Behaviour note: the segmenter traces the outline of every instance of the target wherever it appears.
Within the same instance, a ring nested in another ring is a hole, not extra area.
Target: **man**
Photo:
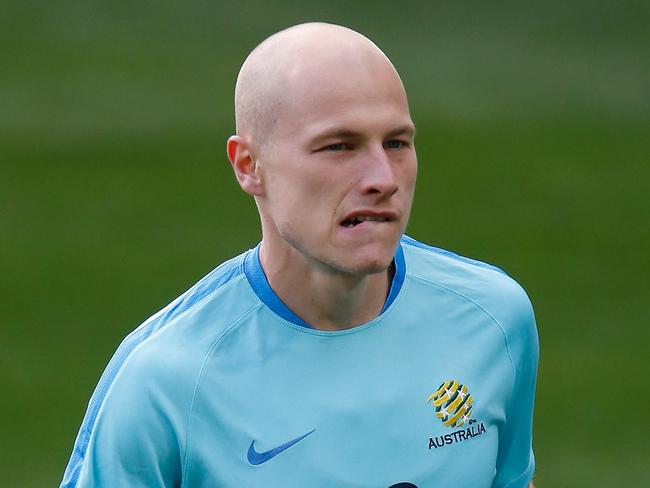
[[[416,178],[415,132],[401,80],[387,57],[368,38],[340,26],[312,23],[293,27],[269,37],[248,56],[239,73],[235,93],[236,134],[227,141],[227,152],[240,186],[256,199],[264,238],[259,246],[225,263],[127,337],[111,360],[92,398],[61,486],[406,487],[526,487],[534,472],[531,431],[537,357],[537,339],[531,306],[522,288],[496,268],[425,245],[402,235],[408,221]]]

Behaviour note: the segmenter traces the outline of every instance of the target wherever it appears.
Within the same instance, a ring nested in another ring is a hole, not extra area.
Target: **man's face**
[[[265,241],[271,240],[275,249],[331,270],[355,274],[369,274],[385,270],[391,263],[397,243],[406,226],[410,212],[416,179],[417,161],[413,139],[414,131],[402,85],[391,67],[379,66],[353,67],[347,75],[344,68],[336,73],[308,70],[292,81],[294,87],[278,117],[274,133],[256,159],[263,179],[264,193],[258,200],[263,221]]]

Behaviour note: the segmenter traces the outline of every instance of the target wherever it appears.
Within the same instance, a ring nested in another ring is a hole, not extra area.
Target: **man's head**
[[[417,162],[413,143],[414,129],[401,80],[389,60],[377,46],[359,33],[340,26],[318,23],[298,25],[275,34],[260,44],[246,59],[238,76],[235,97],[237,135],[228,140],[228,154],[241,187],[254,196],[261,215],[264,245],[277,253],[339,272],[365,274],[383,271],[390,265],[395,248],[408,220],[414,191]]]

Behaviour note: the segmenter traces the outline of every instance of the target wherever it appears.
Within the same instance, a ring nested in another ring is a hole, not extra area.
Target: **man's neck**
[[[263,244],[260,254],[261,265],[272,289],[276,294],[295,314],[316,329],[333,331],[346,329],[366,323],[379,315],[383,307],[388,294],[394,273],[394,267],[379,273],[363,275],[345,273],[311,263],[304,259],[293,259],[288,254],[282,258],[275,254],[270,258]]]

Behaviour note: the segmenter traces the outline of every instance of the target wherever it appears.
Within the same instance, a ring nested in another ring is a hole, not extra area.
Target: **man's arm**
[[[154,328],[142,326],[124,340],[109,363],[94,392],[60,488],[131,486],[138,487],[180,486],[189,408],[196,379],[202,360],[202,354],[186,354],[174,336],[161,341],[166,335],[160,331],[152,338]]]
[[[506,335],[508,350],[515,375],[513,389],[505,411],[505,422],[499,433],[499,443],[497,459],[497,472],[492,488],[523,488],[532,486],[532,478],[535,468],[535,460],[532,448],[532,433],[533,415],[539,348],[536,325],[531,304],[524,291],[516,284],[516,289],[509,287],[499,291],[505,294],[505,300],[501,309],[495,313]]]
[[[112,384],[105,398],[94,426],[83,464],[80,471],[77,488],[112,486],[150,487],[179,486],[181,481],[182,436],[185,420],[184,410],[180,404],[183,400],[183,387],[168,379],[165,370],[169,367],[147,350],[139,351],[131,355]]]

